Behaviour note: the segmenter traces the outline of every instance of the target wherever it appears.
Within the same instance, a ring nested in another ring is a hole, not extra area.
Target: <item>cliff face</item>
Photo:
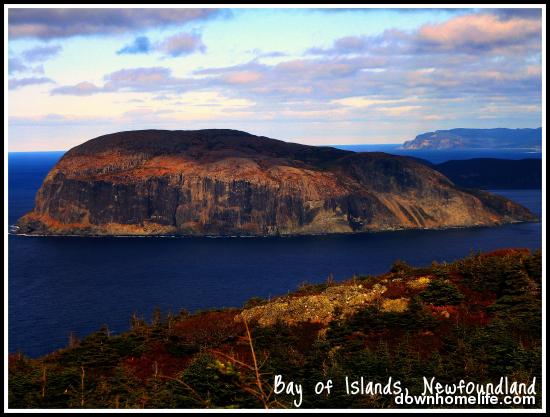
[[[411,159],[380,153],[355,153],[327,147],[315,147],[289,143],[232,130],[170,131],[147,130],[112,134],[96,138],[68,151],[47,176],[37,194],[34,209],[17,222],[17,232],[28,234],[135,235],[173,234],[190,235],[263,235],[325,233],[484,225],[494,225],[508,222],[532,220],[534,216],[526,209],[501,197],[458,189],[445,176]]]

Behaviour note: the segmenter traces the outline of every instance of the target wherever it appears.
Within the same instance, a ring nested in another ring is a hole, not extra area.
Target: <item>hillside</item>
[[[345,376],[354,381],[362,378],[386,386],[390,377],[417,395],[423,390],[422,376],[433,377],[444,383],[456,383],[461,379],[478,383],[497,383],[504,376],[515,382],[529,384],[535,377],[536,403],[532,407],[541,407],[542,340],[541,301],[542,259],[540,254],[518,248],[474,255],[448,264],[434,264],[424,268],[414,268],[397,261],[388,273],[378,276],[357,276],[342,282],[335,282],[329,277],[324,284],[303,284],[297,291],[270,300],[252,299],[241,308],[178,314],[156,312],[149,322],[135,315],[131,318],[131,331],[113,336],[106,326],[81,340],[71,337],[67,347],[42,358],[32,359],[16,353],[9,356],[9,406],[13,408],[295,408],[298,396],[272,393],[275,375],[303,385],[300,408],[396,408],[393,395],[385,393],[352,395],[345,390]],[[317,381],[334,381],[334,388],[330,395],[315,395],[313,389]]]

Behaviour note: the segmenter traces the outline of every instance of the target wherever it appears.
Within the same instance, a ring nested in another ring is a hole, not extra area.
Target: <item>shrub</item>
[[[459,291],[457,287],[450,283],[440,280],[433,280],[428,285],[427,289],[419,295],[423,301],[424,301],[437,306],[452,305],[458,304],[464,299],[464,295]]]
[[[405,262],[406,261],[400,260],[396,260],[392,265],[390,269],[390,273],[400,276],[405,276],[413,272],[414,269]]]
[[[253,297],[252,297],[244,303],[243,307],[244,309],[248,309],[262,305],[266,303],[268,301],[261,297],[255,297],[257,296]]]

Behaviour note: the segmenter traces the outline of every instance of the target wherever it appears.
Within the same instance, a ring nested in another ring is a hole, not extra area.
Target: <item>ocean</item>
[[[35,357],[66,346],[71,332],[81,338],[106,324],[113,333],[128,330],[132,312],[150,320],[154,308],[159,307],[163,312],[239,306],[254,295],[267,298],[292,292],[303,282],[315,283],[324,282],[330,273],[338,281],[355,275],[385,273],[397,258],[416,266],[428,265],[433,261],[452,261],[479,250],[487,251],[505,247],[541,248],[542,232],[541,223],[524,223],[491,228],[385,232],[369,234],[255,238],[155,238],[108,237],[96,238],[64,237],[31,237],[8,235],[8,324],[9,351],[22,353]],[[8,157],[8,206],[9,228],[22,215],[32,209],[34,197],[43,179],[63,153],[10,153]],[[542,194],[540,190],[499,190],[498,192],[524,205],[540,216],[542,211]]]

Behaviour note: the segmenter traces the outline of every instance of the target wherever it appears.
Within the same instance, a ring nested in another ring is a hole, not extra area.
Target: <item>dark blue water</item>
[[[70,331],[81,337],[97,329],[104,323],[117,333],[126,330],[133,311],[149,319],[154,307],[176,312],[183,307],[189,310],[228,306],[240,306],[252,296],[268,297],[287,293],[303,282],[323,282],[331,272],[337,280],[357,274],[373,274],[385,272],[397,257],[415,265],[428,265],[432,260],[451,261],[469,254],[473,250],[491,250],[504,247],[541,248],[541,226],[538,222],[490,228],[462,229],[439,231],[410,231],[354,235],[275,238],[101,238],[9,236],[9,318],[9,350],[37,356],[66,345]],[[20,216],[32,208],[35,193],[48,171],[62,154],[58,153],[9,154],[9,221],[12,225]],[[541,192],[536,190],[498,191],[541,215]]]
[[[424,159],[436,164],[451,160],[460,160],[476,158],[492,158],[509,159],[542,158],[542,153],[536,151],[516,149],[478,149],[456,150],[405,150],[399,149],[400,144],[381,144],[377,145],[335,145],[338,149],[350,150],[356,152],[385,152],[398,155],[409,156]]]

